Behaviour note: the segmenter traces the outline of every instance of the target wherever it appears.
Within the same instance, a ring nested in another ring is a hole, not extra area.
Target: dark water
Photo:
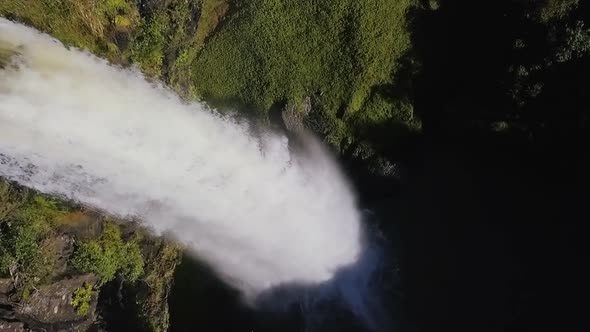
[[[172,332],[196,331],[202,329],[209,331],[269,331],[331,331],[350,332],[367,331],[368,319],[352,312],[351,307],[344,302],[333,289],[333,285],[348,285],[347,281],[358,273],[356,266],[339,272],[329,283],[311,288],[303,286],[285,286],[261,295],[258,301],[256,309],[247,306],[242,303],[239,292],[226,285],[204,266],[186,255],[177,270],[171,295],[169,300]],[[372,301],[370,316],[382,311],[382,307],[376,307]],[[361,294],[373,296],[372,300],[381,300],[381,291],[374,294]],[[389,314],[380,316],[370,318],[389,320]],[[386,300],[383,305],[390,304]]]
[[[242,331],[299,331],[302,324],[301,318],[294,312],[280,314],[274,313],[273,314],[256,311],[242,304],[238,291],[227,286],[212,273],[207,267],[186,255],[177,270],[169,302],[170,308],[170,332],[217,331],[237,332]]]

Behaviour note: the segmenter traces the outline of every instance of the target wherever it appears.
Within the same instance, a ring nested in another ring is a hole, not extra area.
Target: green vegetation
[[[565,30],[565,42],[559,49],[556,55],[557,62],[565,62],[580,58],[590,53],[590,28],[586,28],[583,21],[577,21],[574,26],[568,26]]]
[[[176,39],[183,42],[175,44],[177,56],[174,62],[170,64],[168,79],[170,85],[182,95],[198,99],[199,95],[195,84],[196,78],[193,68],[194,64],[208,37],[213,33],[224,18],[229,9],[229,0],[204,0],[200,1],[195,1],[193,8],[181,8],[184,6],[176,6],[174,11],[177,22],[186,22],[185,27],[177,30],[176,36],[180,36],[182,31],[186,37]],[[182,12],[194,12],[198,4],[198,22],[195,30],[189,28],[191,21],[189,17],[187,21],[186,15],[181,15]],[[185,17],[184,21],[179,19],[179,17]]]
[[[296,110],[312,109],[302,117],[307,128],[320,135],[354,163],[361,161],[360,172],[361,199],[383,199],[363,173],[377,174],[383,169],[391,171],[399,160],[420,169],[445,164],[434,176],[423,170],[425,177],[418,182],[437,184],[441,174],[456,167],[442,162],[447,158],[460,162],[463,150],[450,157],[443,151],[432,160],[427,157],[440,147],[465,145],[470,155],[495,156],[493,150],[511,150],[510,158],[501,155],[484,170],[488,176],[497,164],[515,165],[524,151],[544,151],[549,144],[554,151],[573,144],[583,156],[590,122],[587,88],[590,53],[590,2],[577,0],[517,0],[488,2],[482,11],[470,1],[414,0],[304,0],[194,0],[170,1],[95,0],[1,0],[0,14],[46,31],[67,44],[85,48],[116,63],[137,65],[148,77],[162,80],[184,97],[204,100],[216,106],[248,110],[264,121],[277,120],[276,114],[288,103]],[[91,225],[104,224],[102,232],[87,231],[77,242],[68,267],[100,277],[99,285],[86,285],[72,294],[72,303],[82,316],[89,310],[90,296],[110,280],[124,280],[134,312],[148,331],[164,331],[168,325],[167,296],[181,249],[160,240],[123,236],[119,225],[75,211]],[[11,278],[21,299],[56,276],[58,255],[55,242],[66,206],[33,192],[0,180],[0,277]],[[567,177],[587,167],[565,152],[550,158],[536,158],[525,165],[532,166],[517,177],[530,172],[538,177],[527,184],[542,182],[553,173]],[[447,180],[441,197],[445,210],[463,199],[444,200],[461,181]],[[560,198],[550,203],[576,209],[561,202],[578,202],[579,197]],[[560,173],[546,166],[547,172],[536,174],[533,169],[541,163],[556,166]],[[542,188],[537,192],[518,196],[518,200],[540,199]],[[0,49],[0,67],[7,64],[11,55]],[[498,180],[498,185],[509,189],[516,178]],[[67,220],[71,227],[82,219],[74,216]],[[400,190],[417,184],[412,177]],[[468,191],[481,184],[470,179]],[[391,185],[379,177],[377,187]],[[511,215],[506,213],[502,222],[508,226]],[[415,188],[414,196],[421,197],[422,188]],[[568,180],[578,183],[581,172]],[[482,197],[507,196],[506,192]],[[407,205],[421,208],[422,201]]]
[[[542,22],[548,22],[553,20],[562,19],[567,16],[569,12],[578,6],[580,0],[546,0],[543,5],[539,8],[538,16]]]
[[[0,179],[0,223],[12,213],[21,206],[25,203],[27,196],[27,191],[25,188],[13,186],[7,181],[3,179]]]
[[[410,44],[407,29],[406,13],[412,4],[410,0],[393,2],[374,0],[329,2],[315,1],[252,0],[241,2],[219,30],[209,38],[192,68],[195,88],[203,99],[225,103],[232,100],[264,112],[270,110],[273,105],[289,101],[299,103],[306,97],[314,96],[314,108],[323,113],[331,132],[325,134],[331,135],[331,141],[337,143],[342,138],[341,131],[348,118],[357,118],[359,123],[384,116],[383,112],[398,113],[398,107],[393,103],[386,112],[383,108],[366,107],[371,101],[372,90],[379,86],[392,83],[392,78],[399,66],[401,57],[408,51]],[[345,123],[337,123],[343,118]]]
[[[167,310],[168,305],[167,300],[173,280],[176,267],[180,260],[181,254],[181,247],[159,240],[151,243],[149,252],[146,256],[146,265],[145,274],[142,280],[146,287],[145,291],[138,294],[136,300],[137,308],[137,312],[142,321],[145,330],[157,332],[166,330],[169,323],[169,319],[168,315],[161,315],[160,313]]]
[[[71,259],[72,266],[82,272],[93,273],[99,276],[101,285],[112,280],[118,275],[128,282],[135,282],[143,273],[144,261],[137,241],[133,240],[126,242],[123,241],[119,227],[110,222],[105,222],[103,232],[99,239],[79,243]]]
[[[180,91],[187,87],[190,79],[187,75],[189,71],[187,65],[196,53],[195,45],[201,23],[197,27],[195,20],[201,12],[199,7],[206,5],[210,1],[191,0],[179,2],[157,2],[153,4],[142,19],[142,23],[136,33],[131,45],[131,60],[139,65],[143,72],[150,76],[161,77],[171,82],[173,87]],[[185,95],[189,91],[185,89]]]
[[[92,284],[85,284],[77,289],[76,289],[72,295],[71,302],[75,309],[78,315],[83,316],[88,315],[90,308],[90,301],[92,300],[92,296],[93,288]]]
[[[147,19],[143,22],[131,48],[131,60],[136,63],[139,63],[142,71],[148,75],[158,77],[160,76],[163,63],[166,37],[168,20],[164,13],[159,13]]]
[[[199,23],[196,30],[194,43],[193,47],[199,50],[203,47],[206,39],[217,27],[229,9],[229,0],[203,0],[200,11]]]
[[[57,202],[40,195],[35,195],[25,198],[24,189],[13,187],[13,189],[1,190],[3,214],[0,219],[0,276],[11,277],[18,290],[18,296],[25,299],[35,286],[46,281],[51,277],[57,258],[57,254],[50,237],[54,234],[54,226],[63,213]],[[7,183],[3,182],[1,188],[6,188]]]
[[[397,85],[396,74],[410,47],[407,13],[415,5],[414,0],[390,2],[383,0],[340,1],[336,3],[321,1],[250,0],[237,2],[225,0],[198,0],[150,2],[143,7],[141,18],[136,3],[130,0],[43,0],[27,7],[22,0],[9,0],[0,4],[0,15],[13,17],[50,33],[67,44],[85,48],[117,62],[133,62],[148,76],[163,79],[176,91],[185,97],[205,100],[218,107],[232,106],[257,114],[260,119],[267,120],[269,111],[286,103],[298,105],[311,96],[313,113],[307,120],[309,127],[335,146],[341,148],[363,139],[361,134],[382,123],[399,123],[413,130],[420,130],[420,121],[413,113],[412,103],[405,96],[395,99],[381,87]],[[122,32],[129,44],[117,42]]]
[[[94,53],[105,56],[114,61],[121,61],[123,57],[115,43],[115,36],[119,33],[127,33],[136,25],[139,18],[139,14],[132,0],[38,0],[34,1],[20,0],[3,0],[0,4],[0,16],[12,17],[33,26],[52,35],[66,44],[77,47],[87,49]]]
[[[75,272],[92,273],[99,277],[96,284],[86,283],[71,294],[71,302],[79,316],[86,316],[94,307],[93,299],[106,283],[118,277],[123,283],[124,290],[132,295],[126,305],[133,310],[129,318],[136,321],[146,331],[165,331],[169,324],[167,300],[175,269],[181,254],[180,248],[161,239],[154,238],[145,230],[135,229],[126,236],[122,236],[122,226],[110,220],[40,194],[4,180],[0,179],[0,278],[8,278],[16,289],[11,299],[17,303],[29,299],[31,294]],[[77,242],[71,247],[72,236]],[[108,308],[98,308],[98,310],[111,310]]]

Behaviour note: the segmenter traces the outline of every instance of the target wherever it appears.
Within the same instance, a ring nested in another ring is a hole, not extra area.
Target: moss
[[[149,331],[165,331],[169,324],[168,315],[162,315],[161,312],[167,312],[167,304],[168,297],[174,276],[175,269],[181,258],[181,252],[179,246],[160,240],[156,240],[148,244],[150,248],[146,258],[146,269],[145,274],[142,280],[147,287],[144,292],[139,293],[136,302],[138,305],[137,312],[143,322],[144,327]]]
[[[359,131],[358,136],[364,136],[363,131],[368,130],[372,127],[388,122],[396,122],[403,125],[406,125],[409,129],[417,131],[421,129],[421,123],[418,118],[414,115],[413,105],[410,101],[403,99],[390,100],[382,94],[376,93],[369,98],[363,106],[363,111],[351,116],[350,121],[355,130]]]
[[[128,29],[132,26],[132,22],[128,17],[120,15],[116,15],[114,19],[114,22],[117,29]]]
[[[88,315],[90,308],[90,304],[92,297],[93,288],[92,284],[85,284],[77,289],[76,289],[72,295],[71,304],[75,308],[78,315],[83,316]]]

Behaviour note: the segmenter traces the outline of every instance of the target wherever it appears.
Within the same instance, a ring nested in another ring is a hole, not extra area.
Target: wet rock
[[[368,166],[370,173],[382,177],[387,177],[400,178],[400,171],[398,165],[391,162],[385,158],[381,157],[377,157],[372,159]]]
[[[3,304],[8,304],[10,303],[9,298],[9,296],[13,289],[14,289],[12,280],[7,278],[5,279],[0,279],[0,305]]]
[[[58,229],[59,232],[68,234],[82,241],[96,239],[102,234],[102,216],[98,213],[87,211],[75,211],[68,213],[64,216]]]
[[[57,279],[61,278],[66,272],[68,259],[73,252],[74,248],[74,239],[70,236],[66,234],[60,234],[60,235],[53,237],[47,239],[43,241],[42,246],[47,252],[51,252],[55,253],[56,260],[53,267],[51,275],[52,278]]]
[[[80,317],[71,303],[71,299],[72,295],[76,289],[88,283],[95,284],[98,278],[92,274],[86,274],[68,279],[61,280],[52,284],[41,287],[28,298],[16,307],[16,312],[17,316],[25,316],[41,324],[61,324],[69,322],[78,322],[84,317]],[[91,321],[94,319],[94,314],[96,306],[96,296],[93,296],[90,306],[89,314],[86,320]]]
[[[23,323],[21,322],[9,322],[1,320],[0,321],[0,332],[22,332],[26,331]]]
[[[365,142],[362,142],[358,143],[352,148],[351,155],[353,158],[363,160],[368,160],[376,155],[376,151],[374,149],[369,143]]]
[[[302,133],[304,130],[304,121],[305,117],[309,114],[312,108],[311,103],[311,99],[308,97],[303,100],[302,104],[299,104],[292,102],[287,103],[281,114],[285,127],[289,132],[298,133]]]

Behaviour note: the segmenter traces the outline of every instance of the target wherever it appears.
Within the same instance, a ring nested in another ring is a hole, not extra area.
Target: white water
[[[295,157],[289,150],[287,138],[276,134],[251,135],[246,125],[218,114],[199,103],[186,104],[165,88],[147,82],[138,72],[115,67],[87,53],[74,49],[67,49],[55,40],[30,28],[0,18],[0,57],[8,51],[18,53],[4,69],[0,69],[0,175],[46,193],[59,194],[118,216],[138,217],[157,232],[167,232],[186,245],[250,299],[275,286],[291,283],[316,284],[330,280],[338,269],[354,263],[361,252],[361,228],[353,194],[335,164],[320,146],[310,141],[306,156]]]

